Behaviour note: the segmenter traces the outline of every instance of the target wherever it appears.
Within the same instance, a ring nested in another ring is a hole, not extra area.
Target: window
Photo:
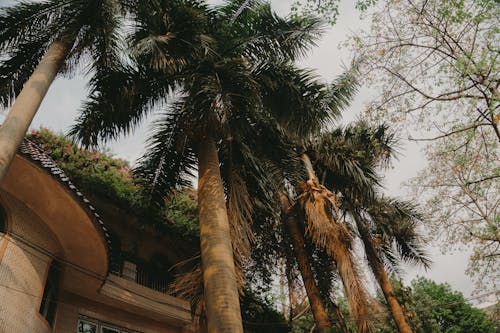
[[[97,329],[98,327],[97,323],[94,323],[86,320],[80,319],[78,323],[77,333],[97,333]]]
[[[80,318],[78,322],[77,333],[139,333],[141,332],[134,331],[121,327],[107,323],[101,322],[101,321],[84,316],[80,316]]]
[[[4,211],[3,207],[0,206],[0,232],[5,233],[7,228],[7,224],[5,211]]]
[[[53,261],[50,266],[46,281],[43,295],[42,300],[39,311],[42,316],[46,318],[47,322],[52,326],[55,318],[57,302],[59,283],[59,267],[57,263]]]
[[[109,326],[101,326],[101,333],[120,333],[120,330],[118,328],[114,328]]]
[[[122,277],[134,281],[136,281],[137,277],[137,266],[135,263],[125,260],[123,263],[122,273]]]

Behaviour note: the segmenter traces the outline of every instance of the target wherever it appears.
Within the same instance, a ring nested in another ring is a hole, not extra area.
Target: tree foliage
[[[339,15],[339,7],[342,0],[304,0],[306,1],[295,0],[292,5],[292,12],[296,14],[301,13],[319,15],[325,18],[331,25],[335,24]],[[366,11],[370,7],[377,3],[377,0],[355,0],[355,8],[361,11]]]
[[[362,60],[361,69],[368,84],[379,89],[381,95],[369,104],[368,117],[374,121],[384,119],[400,125],[400,129],[409,132],[413,130],[425,131],[424,138],[413,139],[409,133],[409,140],[429,142],[425,150],[429,165],[411,184],[414,189],[415,199],[425,202],[431,216],[430,230],[444,250],[453,249],[462,244],[472,249],[468,273],[477,276],[478,281],[495,288],[494,281],[499,281],[498,260],[500,253],[500,133],[499,129],[500,109],[500,64],[499,60],[500,34],[498,23],[500,8],[497,1],[491,0],[470,1],[451,1],[425,0],[419,1],[389,1],[373,15],[371,31],[362,33],[352,38],[352,46]]]
[[[394,285],[397,286],[395,293],[397,297],[404,306],[409,316],[411,325],[416,333],[462,333],[470,332],[487,333],[494,332],[494,323],[492,319],[488,317],[486,313],[470,305],[461,293],[453,290],[448,284],[440,284],[428,279],[420,277],[412,281],[410,286],[406,287],[400,282],[395,281]],[[391,321],[388,318],[381,321],[377,328],[379,333],[388,332],[394,332],[395,328],[391,325]]]
[[[58,165],[84,193],[90,196],[96,196],[104,198],[129,213],[138,216],[141,223],[147,223],[176,232],[182,237],[196,239],[198,234],[198,225],[196,195],[192,189],[185,189],[173,192],[164,202],[162,206],[154,205],[150,202],[141,184],[141,179],[133,174],[128,162],[112,156],[109,152],[101,150],[82,149],[71,140],[64,136],[55,134],[47,129],[42,128],[37,131],[33,130],[27,137],[41,147]]]

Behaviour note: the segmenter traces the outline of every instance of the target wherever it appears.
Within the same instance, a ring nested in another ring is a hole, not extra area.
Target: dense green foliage
[[[464,297],[462,293],[452,290],[449,284],[438,283],[426,278],[421,277],[412,281],[410,286],[405,286],[400,280],[393,280],[394,294],[403,306],[415,333],[495,333],[495,323],[485,312],[470,305]],[[398,331],[387,308],[378,306],[373,312],[373,317],[376,333],[392,333]],[[309,332],[314,323],[312,315],[308,312],[293,324],[293,333]],[[348,312],[345,298],[340,297],[337,303],[348,323],[352,323]],[[376,298],[380,304],[387,306],[381,291]],[[356,332],[352,326],[352,332]],[[333,328],[331,332],[337,332]]]
[[[49,130],[43,128],[38,131],[32,131],[28,138],[38,144],[65,172],[81,191],[92,196],[100,196],[128,212],[137,216],[146,223],[152,223],[157,226],[165,226],[183,236],[192,237],[197,237],[198,229],[196,195],[194,190],[186,189],[175,192],[165,200],[165,206],[161,207],[148,202],[147,198],[141,185],[141,180],[133,174],[128,162],[124,160],[113,157],[110,153],[94,150],[81,149],[72,141],[63,135],[56,135]]]
[[[394,282],[396,296],[404,306],[410,319],[410,323],[416,333],[464,333],[471,332],[484,333],[495,332],[494,323],[483,311],[473,307],[467,302],[462,293],[452,290],[449,284],[440,284],[428,279],[421,277],[412,281],[411,286],[406,287],[396,281]],[[386,316],[385,320],[380,321],[376,331],[382,333],[396,332],[396,328],[390,318]]]

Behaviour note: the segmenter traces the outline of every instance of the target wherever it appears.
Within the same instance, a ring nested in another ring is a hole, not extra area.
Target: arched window
[[[2,206],[0,206],[0,232],[5,233],[7,228],[7,224],[5,211],[4,210]]]
[[[53,326],[54,321],[56,312],[56,308],[58,299],[59,283],[59,266],[54,260],[50,266],[46,281],[43,295],[42,300],[39,311],[42,316],[45,317],[50,326]]]

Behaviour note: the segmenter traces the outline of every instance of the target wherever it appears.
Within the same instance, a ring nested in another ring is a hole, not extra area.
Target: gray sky
[[[337,24],[329,30],[321,41],[308,58],[300,62],[302,66],[317,69],[317,73],[326,80],[331,80],[341,73],[343,64],[349,64],[352,57],[348,50],[339,48],[339,44],[346,40],[348,35],[361,28],[369,29],[369,19],[360,19],[360,13],[356,11],[351,1],[342,1],[339,18]],[[32,128],[46,127],[58,132],[65,132],[72,124],[78,112],[81,100],[85,95],[86,80],[81,77],[76,77],[72,80],[58,79],[52,86],[32,124]],[[407,282],[419,275],[428,277],[438,282],[449,282],[454,289],[462,291],[467,298],[473,290],[473,282],[464,273],[466,267],[468,254],[464,252],[458,252],[450,255],[442,255],[436,247],[432,246],[428,248],[434,262],[429,272],[413,268],[406,271],[405,278]],[[406,196],[406,190],[400,184],[415,176],[418,171],[426,166],[425,156],[420,151],[420,147],[413,143],[405,143],[401,151],[400,158],[387,173],[385,182],[387,195],[396,196]],[[107,145],[115,155],[133,162],[141,153],[147,135],[148,125],[143,123],[133,135]],[[376,92],[367,88],[363,87],[356,97],[352,106],[345,112],[343,121],[347,122],[355,119],[358,114],[363,110],[364,105]],[[291,0],[274,0],[273,5],[276,10],[283,14],[288,12]],[[11,0],[0,0],[0,6],[15,2]],[[5,111],[0,116],[2,122]]]

